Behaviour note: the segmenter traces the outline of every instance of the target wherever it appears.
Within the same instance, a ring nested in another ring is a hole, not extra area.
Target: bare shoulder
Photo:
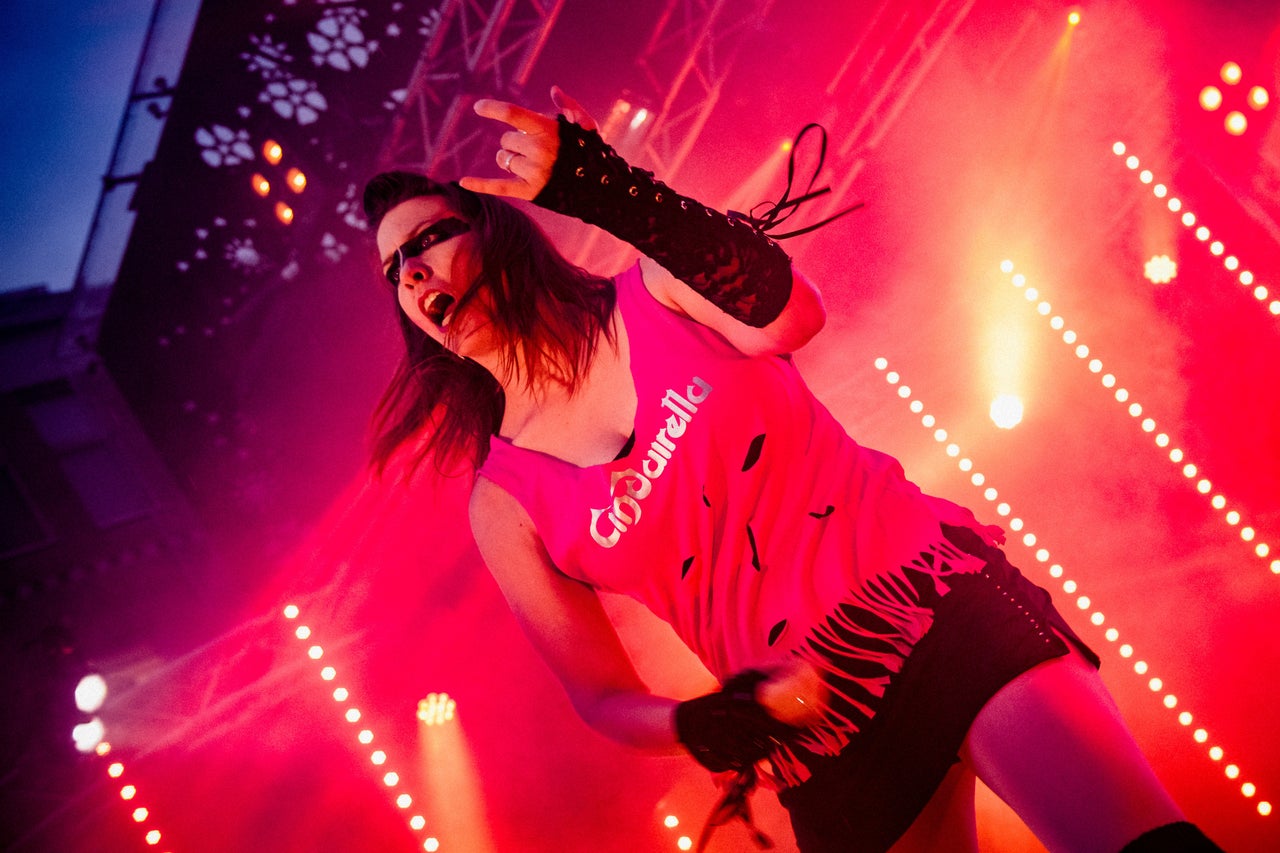
[[[469,503],[469,515],[473,534],[482,551],[497,544],[500,539],[509,539],[513,531],[523,531],[526,536],[536,536],[531,519],[519,501],[506,490],[484,476],[477,478],[473,487]]]
[[[683,316],[689,316],[677,300],[676,294],[679,288],[685,287],[669,271],[646,256],[642,255],[640,259],[640,264],[645,288],[658,303],[671,310]]]

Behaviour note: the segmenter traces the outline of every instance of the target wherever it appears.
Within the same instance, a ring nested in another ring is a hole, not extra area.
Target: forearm
[[[638,248],[718,308],[748,326],[763,328],[778,318],[787,305],[792,289],[791,260],[778,244],[743,220],[737,220],[678,194],[643,170],[631,167],[593,132],[560,118],[558,122],[559,147],[549,180],[533,200],[539,206],[568,215],[602,228]]]
[[[571,697],[579,714],[588,725],[610,739],[645,751],[674,754],[681,750],[677,739],[674,719],[676,700],[636,691],[617,691],[593,697]]]

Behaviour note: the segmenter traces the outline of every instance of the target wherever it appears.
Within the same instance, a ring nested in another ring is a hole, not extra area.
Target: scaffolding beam
[[[517,100],[566,0],[444,0],[426,46],[411,75],[402,109],[395,119],[380,158],[381,168],[407,168],[452,179],[473,172],[491,158],[492,140],[484,124],[472,113],[471,106],[480,96]]]

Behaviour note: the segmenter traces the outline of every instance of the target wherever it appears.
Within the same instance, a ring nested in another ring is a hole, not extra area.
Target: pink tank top
[[[951,552],[940,534],[939,520],[973,526],[973,515],[951,503],[923,495],[892,457],[857,445],[810,392],[789,358],[744,356],[713,331],[664,307],[649,294],[637,265],[616,278],[619,309],[629,339],[630,367],[638,398],[634,443],[628,455],[608,464],[584,468],[496,437],[480,474],[510,492],[528,512],[559,571],[597,588],[633,596],[670,624],[711,671],[720,678],[793,652],[838,604],[928,550],[945,549],[955,570],[975,571],[978,566]],[[898,616],[910,645],[928,628],[929,612]]]

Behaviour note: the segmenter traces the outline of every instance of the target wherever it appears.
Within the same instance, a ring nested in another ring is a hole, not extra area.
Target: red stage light
[[[1204,86],[1200,93],[1199,100],[1201,107],[1207,111],[1213,111],[1218,109],[1222,105],[1223,97],[1221,90],[1214,85]]]

